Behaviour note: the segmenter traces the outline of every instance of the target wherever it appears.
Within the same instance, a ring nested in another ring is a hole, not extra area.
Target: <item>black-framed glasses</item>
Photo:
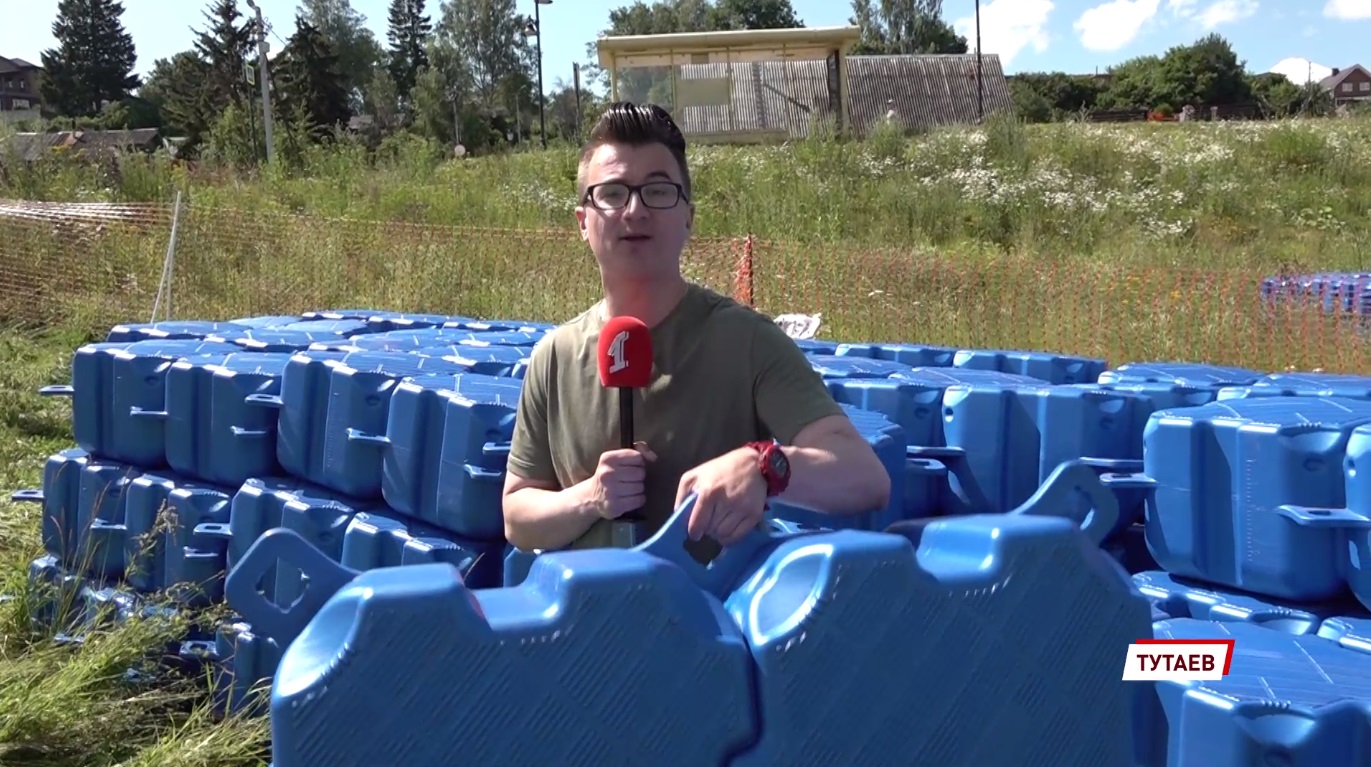
[[[586,198],[594,208],[605,210],[617,210],[627,206],[633,194],[637,194],[644,206],[655,209],[671,209],[687,198],[682,185],[669,181],[654,181],[643,184],[633,185],[616,182],[597,184],[587,188]]]

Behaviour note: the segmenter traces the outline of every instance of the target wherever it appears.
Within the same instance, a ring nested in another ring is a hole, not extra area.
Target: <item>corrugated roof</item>
[[[940,126],[974,123],[977,117],[977,67],[975,54],[957,55],[852,56],[848,58],[849,116],[854,134],[866,134],[893,109],[897,120],[908,129],[924,130]],[[687,134],[745,131],[779,132],[795,138],[807,136],[815,118],[832,115],[829,67],[825,61],[770,61],[731,65],[721,64],[684,65],[678,68],[678,79],[731,79],[731,97],[729,106],[674,106],[673,115]],[[982,60],[985,114],[1013,108],[1008,85],[999,58],[987,53]],[[663,79],[667,74],[664,67],[652,72]]]
[[[157,146],[159,131],[154,128],[129,130],[91,131],[26,132],[13,134],[10,140],[19,158],[25,161],[33,161],[55,148],[62,147],[76,150],[103,149],[151,149]]]

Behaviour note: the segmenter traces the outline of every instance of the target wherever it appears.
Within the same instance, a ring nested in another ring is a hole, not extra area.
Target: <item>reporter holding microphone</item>
[[[698,496],[689,524],[691,555],[704,562],[762,522],[769,497],[834,515],[866,513],[887,504],[891,481],[873,450],[837,405],[798,347],[766,316],[684,278],[679,264],[695,216],[683,137],[667,112],[653,105],[612,104],[592,130],[579,165],[577,222],[599,265],[605,299],[552,332],[533,350],[524,381],[508,463],[503,505],[507,541],[524,551],[630,545],[653,535],[690,491]]]

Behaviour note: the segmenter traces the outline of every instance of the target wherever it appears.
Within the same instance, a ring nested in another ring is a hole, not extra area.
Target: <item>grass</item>
[[[1024,126],[996,118],[982,130],[946,130],[911,139],[882,132],[862,144],[818,138],[778,147],[694,147],[690,153],[701,236],[752,235],[764,240],[833,245],[851,249],[900,247],[928,249],[953,260],[1009,250],[1054,259],[1111,260],[1137,265],[1240,266],[1314,262],[1351,267],[1367,264],[1363,246],[1371,232],[1371,117],[1298,122]],[[299,169],[268,173],[209,167],[191,174],[164,161],[130,161],[94,172],[58,158],[0,180],[5,195],[22,199],[171,201],[174,186],[187,191],[199,205],[267,213],[289,213],[447,226],[569,229],[575,194],[576,151],[571,147],[441,163],[436,147],[416,138],[392,138],[373,159],[359,145],[312,151]]]
[[[1267,274],[1366,269],[1371,219],[1371,119],[1244,125],[1023,126],[996,120],[981,130],[945,131],[913,139],[882,132],[863,144],[816,140],[769,148],[701,147],[691,152],[700,224],[685,266],[693,278],[752,300],[765,312],[822,312],[824,337],[846,340],[907,340],[966,347],[1039,349],[1102,356],[1112,362],[1152,358],[1204,360],[1265,369],[1371,370],[1371,346],[1347,322],[1296,309],[1276,312],[1258,302],[1259,280]],[[302,168],[264,172],[174,167],[164,159],[132,157],[94,168],[57,155],[31,165],[0,165],[0,199],[120,203],[117,220],[84,221],[64,212],[0,216],[0,320],[34,330],[0,334],[0,488],[37,487],[45,457],[72,444],[66,403],[35,395],[41,384],[66,382],[68,354],[90,335],[51,328],[93,328],[149,318],[163,265],[176,189],[189,203],[178,223],[171,300],[177,318],[219,318],[357,305],[558,321],[596,299],[596,269],[570,224],[575,174],[574,148],[443,163],[433,145],[404,137],[388,140],[376,159],[351,146],[309,153]],[[259,765],[267,735],[265,719],[214,720],[199,678],[171,679],[150,687],[124,682],[124,670],[147,657],[181,626],[150,619],[92,632],[79,649],[33,633],[29,615],[38,596],[25,578],[28,563],[41,553],[36,507],[0,501],[0,589],[20,597],[0,604],[0,765]]]
[[[58,641],[57,628],[34,625],[35,611],[55,594],[28,582],[28,564],[42,553],[37,505],[10,503],[9,490],[39,487],[45,457],[72,445],[67,405],[35,394],[40,385],[66,382],[69,353],[88,338],[80,332],[54,331],[40,335],[0,332],[0,425],[0,486],[7,490],[0,504],[0,592],[12,598],[0,603],[0,763],[9,767],[242,767],[265,764],[266,718],[216,717],[209,703],[207,680],[199,675],[162,673],[154,684],[131,683],[125,676],[129,669],[152,670],[165,645],[185,630],[184,619],[149,618],[87,631],[80,646]]]
[[[998,119],[980,130],[941,131],[912,139],[881,133],[863,144],[816,139],[781,147],[698,147],[691,153],[700,223],[685,269],[702,283],[751,298],[762,311],[821,313],[824,337],[848,340],[913,340],[938,345],[1036,349],[1104,357],[1114,363],[1167,356],[1263,368],[1365,369],[1371,358],[1347,326],[1300,313],[1275,318],[1258,299],[1260,280],[1274,273],[1366,269],[1371,220],[1371,118],[1278,123],[1024,126]],[[4,174],[0,195],[16,198],[140,203],[124,222],[82,225],[66,219],[0,219],[0,236],[16,256],[0,268],[0,319],[33,323],[77,317],[96,325],[142,317],[153,303],[171,226],[168,202],[179,188],[190,205],[179,224],[173,285],[177,317],[216,317],[348,305],[553,320],[566,319],[594,300],[598,283],[594,265],[571,225],[576,153],[571,148],[441,163],[420,139],[394,138],[373,158],[354,145],[311,152],[301,168],[265,172],[173,167],[164,160],[132,158],[94,170],[60,157]]]

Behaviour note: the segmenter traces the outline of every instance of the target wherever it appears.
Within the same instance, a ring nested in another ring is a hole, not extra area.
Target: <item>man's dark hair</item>
[[[581,152],[578,164],[578,195],[583,197],[586,189],[585,174],[590,158],[599,147],[608,144],[619,144],[633,146],[660,144],[666,147],[675,159],[680,169],[686,198],[690,199],[691,183],[686,156],[686,142],[679,128],[668,112],[658,105],[649,103],[615,102],[608,107],[593,126]]]

